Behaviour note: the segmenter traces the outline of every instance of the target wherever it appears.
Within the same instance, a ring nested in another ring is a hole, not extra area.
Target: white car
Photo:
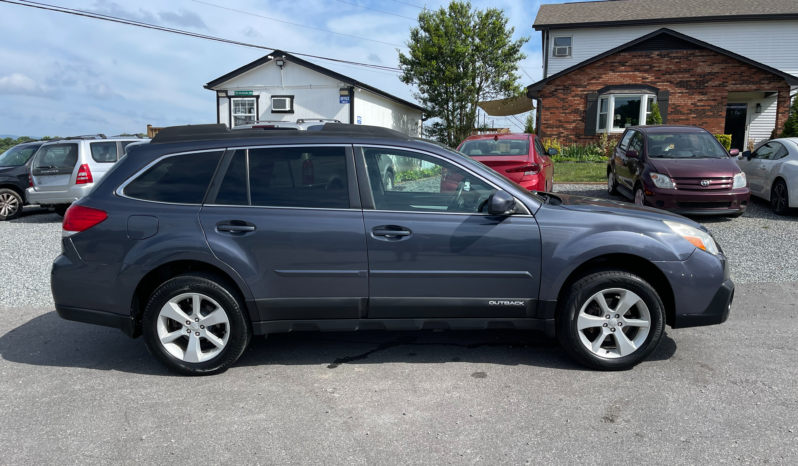
[[[741,169],[745,173],[751,194],[769,201],[773,212],[780,216],[788,213],[790,209],[798,207],[798,138],[782,138],[768,141],[752,152],[746,151],[739,156],[737,162]]]
[[[87,194],[124,153],[127,145],[144,140],[140,138],[119,137],[107,138],[103,135],[66,138],[52,141],[41,146],[35,155],[30,170],[30,187],[25,191],[29,203],[54,208],[59,215],[63,215],[71,204]]]

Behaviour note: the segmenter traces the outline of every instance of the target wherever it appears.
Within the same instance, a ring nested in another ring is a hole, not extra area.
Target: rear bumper
[[[95,185],[93,184],[73,185],[66,190],[58,191],[37,191],[36,188],[28,188],[26,191],[26,196],[30,204],[49,205],[70,204],[87,195]]]
[[[55,305],[57,314],[63,319],[78,322],[115,328],[119,329],[129,337],[133,338],[138,337],[133,319],[129,316],[124,316],[107,312],[59,305]]]
[[[662,189],[645,185],[647,205],[685,215],[731,215],[744,213],[750,200],[750,192],[748,188],[740,188],[721,192],[713,191],[684,190],[674,189]]]

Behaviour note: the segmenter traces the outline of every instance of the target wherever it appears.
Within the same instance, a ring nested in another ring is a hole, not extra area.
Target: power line
[[[341,3],[347,4],[374,11],[380,12],[386,14],[417,21],[417,19],[415,18],[405,16],[385,11],[372,8],[349,2],[342,0],[335,0]]]
[[[403,4],[414,7],[415,8],[421,9],[423,10],[427,8],[425,7],[421,7],[405,2],[397,0],[393,0],[394,2]]]
[[[87,11],[55,6],[47,4],[25,0],[0,0],[0,2],[15,5],[68,14],[134,26],[182,35],[212,41],[234,45],[272,51],[279,48],[263,46],[206,35],[132,20]],[[395,72],[402,72],[399,68],[355,62],[296,52],[285,51],[295,55],[319,59],[339,63],[349,64],[374,69]]]
[[[192,0],[192,1],[217,8],[236,12],[283,23],[291,25],[315,30],[340,35],[347,37],[388,45],[405,48],[405,46],[391,43],[384,42],[372,39],[364,38],[328,30],[314,27],[291,22],[283,20],[265,16],[258,14],[236,9],[214,4],[199,0]]]

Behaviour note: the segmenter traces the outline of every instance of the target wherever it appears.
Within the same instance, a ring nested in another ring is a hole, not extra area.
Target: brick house
[[[544,79],[527,87],[527,97],[537,100],[539,134],[546,138],[556,138],[565,143],[593,143],[602,133],[619,134],[628,126],[645,124],[653,103],[658,104],[664,123],[701,126],[713,133],[732,134],[732,147],[743,149],[749,144],[769,139],[774,129],[780,131],[788,115],[790,100],[798,88],[798,5],[794,0],[732,0],[699,2],[683,0],[625,0],[542,5],[533,27],[543,33]]]

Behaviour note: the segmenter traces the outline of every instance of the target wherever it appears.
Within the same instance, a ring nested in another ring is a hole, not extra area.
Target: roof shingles
[[[558,25],[574,26],[613,22],[620,23],[631,21],[640,22],[661,22],[665,20],[684,21],[694,21],[703,18],[721,19],[726,16],[730,20],[742,17],[785,15],[798,16],[798,1],[793,0],[631,0],[606,0],[602,1],[541,5],[534,24],[536,30]]]

